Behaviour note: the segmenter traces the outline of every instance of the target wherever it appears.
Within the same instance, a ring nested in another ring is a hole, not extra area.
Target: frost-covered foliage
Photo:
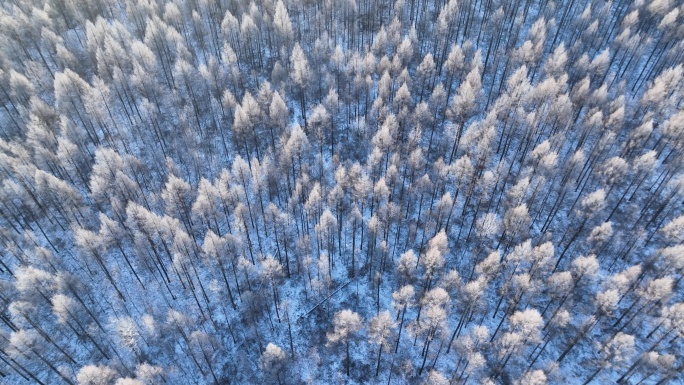
[[[1,384],[133,385],[152,384],[536,384],[575,383],[668,384],[684,381],[684,215],[683,6],[681,1],[571,1],[399,0],[313,1],[5,0],[0,7],[0,380]]]

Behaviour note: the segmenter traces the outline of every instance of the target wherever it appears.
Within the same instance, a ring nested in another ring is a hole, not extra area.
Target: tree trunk
[[[381,343],[378,347],[378,355],[376,368],[375,377],[377,377],[379,373],[380,366],[381,360],[382,350],[383,344]]]

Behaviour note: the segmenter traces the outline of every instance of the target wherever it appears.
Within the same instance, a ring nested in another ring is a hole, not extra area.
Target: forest
[[[9,385],[362,384],[414,385],[684,384],[684,4],[681,0],[20,0],[4,0],[0,12],[0,383]]]

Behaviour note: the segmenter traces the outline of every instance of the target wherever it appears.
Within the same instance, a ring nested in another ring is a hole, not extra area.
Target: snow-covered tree
[[[351,363],[350,358],[350,347],[352,340],[361,329],[362,327],[362,320],[359,314],[350,310],[346,309],[336,313],[333,320],[333,331],[326,334],[327,338],[328,344],[332,345],[340,343],[345,345],[346,357],[345,365],[347,377],[349,376]]]
[[[379,372],[382,353],[383,350],[389,351],[390,347],[390,340],[396,327],[396,324],[388,311],[384,311],[370,319],[368,328],[369,342],[377,346],[378,352],[377,362],[375,376],[377,377]]]

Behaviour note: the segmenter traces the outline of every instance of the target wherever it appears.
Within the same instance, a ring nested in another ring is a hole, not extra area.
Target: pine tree
[[[345,345],[346,353],[345,367],[347,376],[349,376],[351,363],[350,358],[350,347],[352,340],[362,327],[362,319],[358,314],[350,310],[343,310],[336,313],[333,322],[334,328],[332,332],[326,334],[328,342],[328,344],[333,344],[342,343]]]
[[[300,115],[304,123],[305,129],[308,129],[307,112],[307,106],[305,92],[309,84],[311,77],[311,71],[306,57],[300,45],[296,43],[293,49],[291,59],[292,75],[292,80],[297,88],[296,92],[299,96],[300,110]]]
[[[112,369],[106,366],[101,366],[89,365],[81,368],[78,373],[76,377],[78,385],[105,385],[110,383],[114,380],[116,376],[116,372]]]
[[[281,377],[281,373],[285,368],[287,357],[280,347],[270,342],[266,347],[260,358],[260,366],[269,378],[275,377],[279,384],[282,382]]]
[[[390,348],[388,343],[393,333],[393,329],[397,326],[388,311],[383,311],[376,316],[370,319],[368,328],[369,340],[368,341],[378,346],[378,355],[375,375],[377,378],[380,368],[381,358],[383,350],[389,350]]]

